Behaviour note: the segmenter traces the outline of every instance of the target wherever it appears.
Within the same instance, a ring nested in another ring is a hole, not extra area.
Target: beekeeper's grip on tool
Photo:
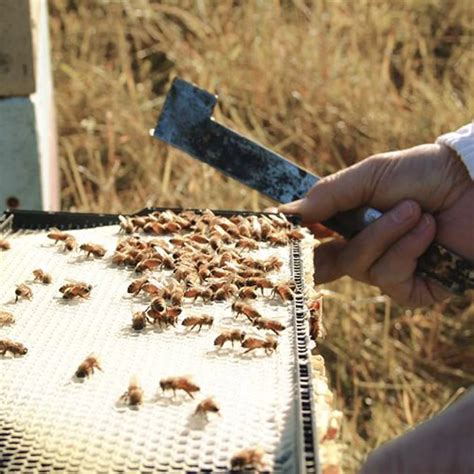
[[[376,155],[319,181],[304,198],[280,207],[283,212],[301,214],[304,222],[310,224],[323,221],[340,212],[360,206],[370,206],[386,212],[383,216],[349,240],[335,239],[324,242],[315,251],[315,263],[317,283],[327,282],[344,275],[375,285],[398,302],[408,306],[428,305],[448,297],[449,293],[434,282],[415,273],[417,261],[434,239],[442,245],[470,261],[474,261],[474,185],[467,168],[453,149],[441,144],[426,144],[403,150]]]

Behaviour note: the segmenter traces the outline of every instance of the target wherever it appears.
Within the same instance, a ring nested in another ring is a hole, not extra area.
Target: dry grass
[[[321,174],[332,172],[374,153],[432,141],[439,134],[467,122],[474,107],[472,92],[474,88],[472,11],[469,1],[411,0],[394,2],[282,0],[245,2],[190,0],[153,2],[148,0],[96,1],[55,0],[50,2],[53,55],[60,140],[63,209],[124,212],[152,205],[252,209],[263,209],[269,202],[193,160],[149,138],[148,130],[153,127],[172,77],[179,75],[213,91],[221,95],[216,118]],[[330,335],[320,348],[327,358],[339,405],[348,417],[342,436],[349,447],[344,461],[348,470],[353,472],[369,450],[443,408],[474,381],[474,358],[473,307],[468,300],[456,300],[449,305],[410,313],[380,297],[376,290],[346,280],[331,285],[336,297],[326,300],[326,319]]]

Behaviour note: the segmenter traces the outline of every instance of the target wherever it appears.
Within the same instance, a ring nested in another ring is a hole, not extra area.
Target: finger
[[[264,209],[264,212],[269,213],[278,213],[279,211],[277,207],[268,207]]]
[[[376,189],[376,174],[380,172],[380,168],[385,166],[385,161],[371,159],[367,159],[359,163],[320,180],[308,193],[305,198],[280,206],[279,211],[286,213],[293,213],[301,215],[304,223],[321,222],[339,212],[351,209],[370,203],[370,197]]]
[[[338,266],[345,274],[362,281],[369,282],[369,269],[390,247],[406,233],[416,226],[421,216],[421,210],[419,206],[414,200],[403,201],[363,230],[352,239],[339,255]]]
[[[447,292],[435,286],[431,286],[422,278],[415,274],[418,259],[426,250],[436,235],[436,226],[434,218],[428,214],[424,214],[416,226],[395,243],[372,267],[369,272],[369,281],[379,287],[400,304],[411,307],[427,306],[448,296]]]
[[[453,295],[438,284],[416,275],[417,260],[426,250],[436,235],[436,222],[430,214],[424,214],[415,228],[400,239],[392,246],[382,258],[378,260],[370,270],[369,280],[398,302],[409,307],[417,307],[430,305],[448,298]]]
[[[314,249],[314,280],[315,284],[320,284],[332,281],[337,279],[344,275],[343,271],[338,267],[339,255],[348,243],[342,239],[335,239],[322,243]]]
[[[376,261],[369,271],[369,282],[382,288],[393,287],[397,285],[401,285],[406,289],[412,288],[414,281],[414,274],[417,264],[417,260],[424,252],[435,237],[436,229],[435,219],[429,214],[424,214],[414,228],[404,235],[389,248],[381,258]]]

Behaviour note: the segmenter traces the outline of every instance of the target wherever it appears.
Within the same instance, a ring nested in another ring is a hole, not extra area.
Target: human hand
[[[365,205],[388,212],[349,241],[339,238],[324,242],[315,250],[316,284],[331,281],[344,275],[375,285],[399,302],[408,306],[428,305],[447,297],[449,293],[438,285],[415,274],[417,260],[435,238],[441,244],[464,257],[474,260],[474,186],[464,165],[451,149],[443,145],[427,144],[404,150],[372,156],[357,164],[323,179],[312,188],[304,199],[280,206],[279,210],[288,213],[301,214],[304,224],[311,227],[337,213]]]

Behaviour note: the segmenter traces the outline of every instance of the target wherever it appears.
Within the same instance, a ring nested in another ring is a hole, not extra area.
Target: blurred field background
[[[259,210],[271,202],[210,169],[148,137],[148,130],[153,128],[172,78],[178,75],[220,95],[215,118],[320,174],[331,173],[375,153],[433,141],[438,135],[471,121],[474,101],[473,7],[469,1],[430,0],[382,1],[252,0],[246,1],[54,0],[49,2],[59,135],[63,209],[129,213],[147,206],[177,206]],[[451,404],[474,382],[474,300],[459,298],[434,308],[406,311],[371,288],[345,279],[328,286],[324,312],[328,335],[318,349],[326,358],[339,408],[347,415],[341,435],[345,444],[344,465],[346,472],[354,472],[370,450]]]

